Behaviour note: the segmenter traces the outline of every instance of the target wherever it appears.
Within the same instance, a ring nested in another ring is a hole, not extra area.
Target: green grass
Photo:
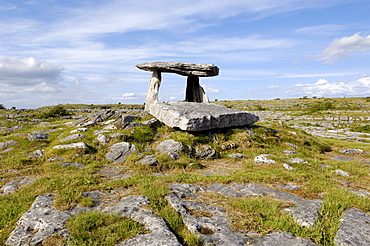
[[[96,212],[82,212],[70,218],[67,225],[70,231],[71,236],[71,240],[67,245],[84,246],[111,246],[145,232],[144,226],[138,223],[114,214],[108,214],[94,211]]]

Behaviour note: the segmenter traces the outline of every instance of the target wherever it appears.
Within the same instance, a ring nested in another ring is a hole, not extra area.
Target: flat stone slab
[[[251,113],[235,109],[227,108],[221,105],[189,102],[172,102],[168,103],[154,103],[148,106],[149,113],[165,124],[173,128],[180,128],[181,130],[192,131],[201,131],[218,128],[226,128],[231,127],[251,125],[255,123],[259,120],[259,117]]]
[[[151,71],[156,71],[174,73],[185,76],[197,76],[202,77],[217,76],[219,73],[219,68],[216,66],[212,64],[194,64],[190,63],[172,62],[147,62],[149,63],[144,63],[136,65],[136,67],[142,70]]]
[[[370,245],[370,215],[359,210],[354,208],[351,208],[343,213],[343,217],[340,219],[341,223],[340,227],[334,239],[335,244],[339,246],[361,246]]]

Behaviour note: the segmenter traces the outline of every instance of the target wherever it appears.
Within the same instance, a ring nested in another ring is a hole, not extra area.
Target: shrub
[[[63,116],[67,116],[71,114],[61,105],[58,105],[52,108],[48,111],[44,113],[39,116],[41,118],[47,119],[48,118],[54,118]]]

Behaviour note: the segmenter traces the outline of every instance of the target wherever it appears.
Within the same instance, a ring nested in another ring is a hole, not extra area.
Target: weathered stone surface
[[[254,163],[258,165],[259,164],[267,164],[271,165],[276,163],[276,161],[268,158],[267,157],[271,155],[268,154],[262,154],[264,155],[260,155],[254,158]]]
[[[233,158],[241,159],[245,157],[245,155],[243,154],[237,153],[233,153],[235,154],[229,154],[228,157]]]
[[[340,153],[345,154],[363,154],[365,153],[364,150],[360,149],[354,149],[349,148],[345,149],[339,150]]]
[[[108,143],[109,139],[106,135],[100,134],[99,134],[97,138],[97,141],[100,143],[98,144],[105,145]]]
[[[60,163],[61,166],[67,167],[72,166],[80,168],[84,167],[85,165],[77,163],[65,162]]]
[[[351,208],[344,212],[343,216],[340,220],[341,224],[334,239],[335,244],[339,246],[365,246],[370,245],[370,215],[359,210],[354,208]]]
[[[136,151],[136,146],[127,142],[120,142],[122,143],[117,143],[110,146],[109,151],[105,156],[108,160],[116,163],[120,163],[125,162],[126,158],[130,155]]]
[[[78,134],[73,134],[66,137],[58,141],[60,142],[73,141],[82,139],[86,137],[86,135],[77,133]]]
[[[136,65],[137,68],[148,71],[156,71],[174,73],[185,76],[197,76],[202,77],[217,76],[219,73],[219,68],[216,66],[212,64],[194,64],[190,63],[170,62],[147,62],[149,63],[145,63]]]
[[[336,174],[347,177],[348,177],[351,175],[347,172],[339,169],[335,169],[337,170],[334,170]]]
[[[291,156],[296,155],[296,151],[283,151],[284,154],[288,156]]]
[[[70,133],[85,132],[89,130],[88,128],[77,128],[77,129],[70,131]]]
[[[282,163],[283,167],[288,170],[296,170],[296,169],[288,164],[284,163]]]
[[[235,109],[227,108],[223,106],[214,104],[209,104],[190,102],[173,102],[169,103],[155,103],[148,105],[147,111],[159,120],[170,127],[179,128],[182,130],[191,131],[202,131],[217,128],[225,128],[230,127],[251,125],[258,121],[259,118],[253,114]]]
[[[301,186],[299,186],[293,183],[288,183],[284,185],[276,184],[276,187],[280,189],[292,191],[297,190],[301,188]]]
[[[73,148],[86,149],[89,147],[83,142],[77,142],[79,143],[74,143],[63,145],[57,145],[52,148],[54,149],[68,149]]]
[[[18,220],[16,229],[12,232],[6,242],[7,245],[15,246],[30,245],[36,245],[40,243],[44,240],[51,235],[56,234],[64,235],[67,233],[65,229],[63,229],[67,221],[70,217],[72,213],[65,211],[59,211],[53,208],[52,207],[53,201],[55,195],[51,194],[43,194],[38,196],[28,211],[22,215],[20,219]]]
[[[42,140],[47,140],[49,136],[49,134],[43,134],[31,133],[29,134],[28,134],[27,138],[29,141]]]
[[[286,232],[275,232],[268,235],[260,237],[258,240],[258,242],[254,244],[250,244],[250,245],[257,246],[317,246],[319,245],[315,243],[308,239],[295,237],[292,233]]]
[[[148,155],[150,156],[146,156],[142,158],[142,159],[137,162],[138,163],[143,165],[147,165],[154,166],[158,164],[158,159],[157,161],[154,157],[156,156],[152,155]]]
[[[166,154],[180,151],[181,150],[183,146],[182,143],[174,141],[175,140],[169,139],[167,140],[165,140],[159,144],[156,148],[158,150],[163,154]]]
[[[203,159],[210,159],[214,157],[215,157],[216,153],[217,152],[208,145],[203,145],[195,148],[195,154],[196,154],[198,158]]]
[[[292,158],[288,160],[290,161],[289,162],[294,164],[298,164],[303,163],[307,164],[308,162],[300,158]]]
[[[43,156],[44,150],[36,150],[31,153],[27,155],[30,157],[37,158],[41,158]]]
[[[107,207],[102,212],[110,213],[114,213],[131,219],[142,224],[144,224],[146,229],[152,231],[147,234],[142,234],[137,236],[133,238],[117,244],[117,246],[130,246],[134,245],[143,246],[156,246],[160,245],[175,246],[181,246],[175,235],[171,232],[167,226],[165,221],[161,218],[154,215],[152,211],[143,209],[142,210],[141,206],[146,204],[150,204],[148,198],[144,196],[129,196],[121,199],[116,205]]]
[[[0,189],[0,193],[4,194],[5,195],[10,194],[14,192],[21,187],[27,186],[31,184],[35,181],[35,179],[31,179],[25,178],[24,179],[11,181],[3,185]]]
[[[107,119],[112,117],[116,118],[120,117],[120,113],[117,112],[112,110],[106,110],[95,113],[89,116],[85,120],[81,121],[78,123],[77,124],[78,127],[85,127],[89,126],[94,125]]]
[[[10,141],[0,142],[0,149],[6,147],[11,146],[17,144],[17,141],[13,140],[8,140]]]

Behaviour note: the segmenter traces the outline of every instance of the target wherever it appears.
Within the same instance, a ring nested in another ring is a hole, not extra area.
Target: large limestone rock
[[[149,113],[168,126],[188,131],[202,131],[217,128],[223,128],[241,126],[251,125],[259,120],[258,116],[253,115],[253,114],[235,109],[227,108],[223,106],[214,104],[209,104],[190,102],[174,102],[170,103],[157,103],[151,104],[148,108]]]

